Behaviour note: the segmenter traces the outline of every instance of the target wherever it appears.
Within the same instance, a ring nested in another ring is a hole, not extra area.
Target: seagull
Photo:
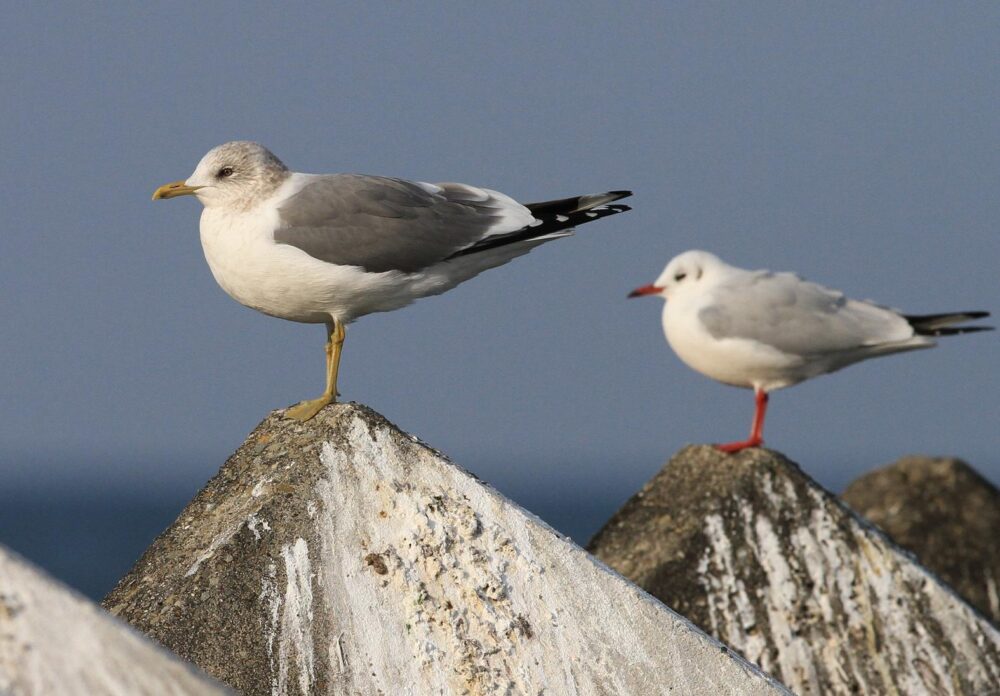
[[[336,400],[338,372],[346,324],[364,315],[398,309],[421,297],[440,294],[492,267],[499,266],[543,243],[572,234],[573,227],[630,209],[612,202],[631,195],[631,191],[614,191],[523,205],[499,192],[458,183],[427,183],[387,177],[352,174],[321,175],[292,172],[270,151],[255,142],[235,141],[216,146],[203,157],[189,178],[162,186],[153,193],[153,200],[193,195],[203,204],[199,233],[206,259],[216,281],[237,302],[271,316],[298,322],[326,324],[326,388],[319,398],[300,402],[286,411],[286,416],[305,422]]]
[[[984,326],[954,326],[960,323],[989,316],[987,312],[977,311],[909,316],[869,301],[851,300],[839,292],[808,281],[792,273],[739,269],[702,250],[684,252],[671,260],[655,282],[632,291],[628,297],[658,295],[666,301],[661,319],[667,342],[684,363],[696,371],[726,384],[755,391],[755,410],[749,439],[715,446],[727,453],[763,445],[762,433],[769,392],[829,373],[863,360],[899,352],[934,347],[933,337],[992,330]]]

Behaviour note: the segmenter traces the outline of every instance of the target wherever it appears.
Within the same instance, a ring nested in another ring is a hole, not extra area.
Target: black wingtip
[[[933,336],[944,336],[993,330],[993,327],[979,327],[953,326],[960,323],[989,317],[990,313],[986,311],[965,311],[940,314],[920,315],[904,315],[904,319],[910,324],[918,335]]]
[[[939,321],[959,321],[974,320],[984,318],[991,316],[990,312],[986,311],[974,310],[976,311],[963,311],[937,314],[917,315],[904,315],[905,318],[912,323],[925,323]]]
[[[631,191],[613,191],[599,194],[594,194],[537,203],[525,204],[536,219],[536,223],[506,235],[489,237],[473,245],[451,255],[448,260],[461,256],[476,253],[501,246],[545,237],[561,230],[568,230],[592,221],[631,210],[631,206],[610,202],[631,195]]]
[[[958,335],[995,330],[995,327],[989,326],[971,326],[969,327],[959,327],[941,328],[918,332],[919,335],[925,335],[934,337]]]

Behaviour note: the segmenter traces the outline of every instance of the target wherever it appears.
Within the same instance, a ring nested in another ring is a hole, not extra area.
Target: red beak
[[[643,286],[636,289],[629,293],[628,297],[631,298],[648,295],[658,294],[663,290],[651,284],[649,285]]]

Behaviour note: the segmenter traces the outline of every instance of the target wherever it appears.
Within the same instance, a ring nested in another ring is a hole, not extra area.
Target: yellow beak
[[[198,186],[188,186],[183,180],[166,184],[155,190],[152,196],[152,200],[166,199],[193,194],[202,187]]]

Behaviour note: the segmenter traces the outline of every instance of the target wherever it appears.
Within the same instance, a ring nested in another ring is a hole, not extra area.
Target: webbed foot
[[[285,417],[297,420],[303,422],[310,420],[321,410],[328,405],[335,402],[335,397],[332,395],[324,395],[316,399],[303,401],[287,409],[285,413]]]

